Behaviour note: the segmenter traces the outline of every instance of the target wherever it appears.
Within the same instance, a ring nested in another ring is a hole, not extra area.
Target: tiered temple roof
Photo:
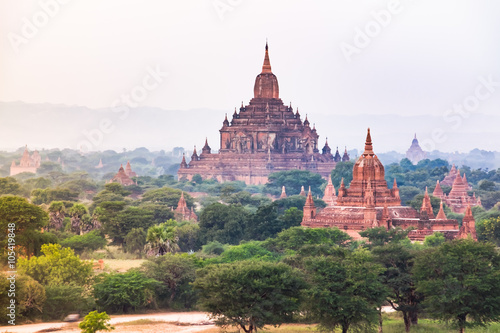
[[[328,206],[321,211],[317,212],[310,192],[303,210],[303,218],[302,225],[308,227],[337,227],[351,235],[355,239],[361,238],[358,232],[374,227],[384,227],[388,229],[399,227],[405,229],[411,227],[416,228],[409,233],[410,240],[421,240],[435,232],[442,232],[449,239],[457,238],[459,230],[457,221],[446,217],[441,207],[435,219],[433,212],[429,195],[426,190],[420,213],[410,207],[402,206],[396,181],[394,181],[393,188],[389,189],[385,180],[384,167],[373,151],[370,129],[368,129],[364,152],[358,159],[353,168],[353,180],[348,188],[342,179],[337,198],[336,204]],[[469,223],[469,229],[473,224]]]
[[[177,175],[179,179],[184,178],[191,180],[195,174],[201,175],[203,179],[216,179],[220,182],[238,180],[243,181],[248,184],[262,184],[267,182],[267,177],[272,172],[295,169],[309,170],[320,174],[326,179],[336,164],[327,141],[320,152],[319,136],[314,125],[311,127],[307,116],[302,122],[298,109],[294,110],[291,105],[286,106],[280,98],[278,81],[276,76],[271,69],[268,46],[266,42],[264,61],[261,73],[256,76],[254,87],[254,96],[246,106],[242,104],[239,110],[235,110],[230,121],[226,115],[220,130],[220,148],[218,154],[212,154],[207,139],[200,155],[194,153],[188,165],[184,157]],[[348,155],[344,153],[344,159],[348,159]]]

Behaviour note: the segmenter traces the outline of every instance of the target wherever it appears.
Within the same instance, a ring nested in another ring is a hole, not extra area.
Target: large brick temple
[[[385,179],[384,167],[373,150],[370,130],[368,129],[364,151],[353,167],[353,179],[348,188],[342,179],[337,196],[330,180],[328,183],[323,200],[329,205],[322,210],[317,212],[310,190],[303,211],[302,227],[337,227],[351,235],[355,239],[361,239],[359,232],[369,228],[382,227],[388,229],[399,227],[405,229],[413,227],[408,236],[412,240],[422,241],[427,236],[437,232],[443,233],[447,239],[471,237],[476,240],[475,222],[468,204],[465,210],[465,215],[461,228],[456,220],[447,218],[444,212],[442,202],[438,215],[434,216],[429,194],[426,190],[420,213],[411,207],[402,206],[396,181],[395,179],[393,186],[390,190]]]
[[[216,179],[220,182],[237,180],[243,181],[247,184],[263,184],[267,182],[268,175],[273,172],[294,169],[310,170],[321,175],[326,179],[336,164],[335,160],[327,141],[322,149],[319,148],[319,137],[313,124],[312,128],[306,116],[303,122],[297,108],[294,112],[291,105],[286,107],[279,96],[279,89],[277,77],[272,73],[267,44],[261,73],[257,75],[254,87],[254,96],[246,106],[241,105],[239,112],[235,109],[230,122],[226,115],[220,132],[220,151],[216,154],[212,154],[207,140],[199,156],[195,148],[189,163],[183,158],[178,174],[179,179],[185,178],[191,180],[194,175],[199,174],[204,179]]]

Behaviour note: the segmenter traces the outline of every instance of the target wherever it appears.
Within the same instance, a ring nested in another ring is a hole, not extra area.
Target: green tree
[[[217,241],[212,241],[202,246],[202,253],[209,255],[219,255],[223,253],[228,245],[225,245]]]
[[[169,253],[162,256],[149,259],[142,264],[142,269],[147,277],[157,280],[163,284],[163,288],[160,299],[165,299],[167,306],[171,307],[174,302],[179,303],[184,308],[189,308],[195,305],[196,298],[192,290],[191,282],[195,280],[195,272],[198,267],[194,255],[178,254],[171,254]]]
[[[143,203],[147,202],[157,204],[161,204],[167,207],[171,207],[176,208],[180,199],[182,192],[181,190],[165,187],[146,191],[143,195],[141,200]],[[186,201],[188,208],[193,207],[194,203],[194,199],[188,194],[184,192],[184,197]]]
[[[332,182],[337,190],[340,185],[342,178],[344,179],[344,183],[346,187],[352,181],[353,175],[352,175],[354,164],[354,163],[350,161],[345,161],[347,162],[341,162],[337,163],[334,169],[332,170],[331,175]]]
[[[21,249],[19,254],[24,254],[30,257],[33,253],[38,251],[36,245],[42,238],[39,230],[48,224],[48,216],[46,212],[38,206],[31,204],[24,198],[13,196],[0,197],[0,230],[5,231],[0,234],[0,244],[3,249],[7,249],[8,241],[8,229],[14,229],[16,247]]]
[[[20,258],[18,264],[19,271],[32,277],[43,285],[54,285],[68,283],[73,283],[81,286],[87,284],[92,272],[92,263],[82,261],[79,257],[75,255],[73,250],[69,248],[63,248],[58,244],[46,244],[41,247],[42,256],[37,257],[35,256],[30,259]]]
[[[416,253],[414,250],[409,249],[401,244],[393,243],[374,247],[372,251],[376,261],[385,267],[383,275],[383,283],[388,290],[387,300],[394,310],[401,312],[403,316],[405,327],[405,331],[409,333],[411,325],[417,324],[419,307],[422,298],[421,294],[416,292],[415,279],[412,272],[413,264]]]
[[[300,193],[302,186],[306,187],[310,186],[314,195],[322,195],[320,188],[326,181],[318,174],[305,170],[292,169],[294,170],[282,171],[271,173],[268,177],[268,181],[264,187],[264,193],[269,193],[276,196],[279,196],[282,190],[282,186],[285,186],[288,195],[295,195]]]
[[[46,189],[34,189],[31,193],[31,200],[33,203],[38,205],[43,204],[49,204],[53,201],[77,201],[79,193],[63,188],[56,188],[52,189],[48,188]]]
[[[398,243],[403,240],[406,239],[408,234],[411,229],[404,230],[398,227],[393,229],[388,230],[384,227],[378,227],[376,228],[371,228],[361,232],[360,231],[360,236],[368,238],[369,242],[370,242],[370,246],[381,246],[388,243]]]
[[[127,252],[137,254],[138,254],[140,257],[142,253],[146,244],[146,237],[147,235],[143,228],[132,228],[132,229],[127,235],[124,240],[125,244],[125,248]]]
[[[76,235],[63,240],[59,243],[64,247],[68,247],[73,249],[76,253],[80,254],[86,251],[94,251],[98,249],[102,249],[107,243],[106,239],[100,235],[98,231],[95,230],[90,232],[83,235]]]
[[[83,321],[79,323],[78,328],[82,329],[82,333],[94,333],[98,331],[111,331],[115,329],[111,324],[109,324],[110,318],[108,314],[104,312],[93,311],[86,315]]]
[[[400,193],[400,197],[402,205],[407,205],[413,198],[421,193],[421,192],[417,187],[413,186],[399,186]]]
[[[200,233],[200,228],[198,224],[186,223],[182,225],[179,225],[176,229],[179,240],[178,243],[180,250],[183,252],[197,251],[201,248]]]
[[[238,244],[243,237],[245,226],[251,214],[242,207],[237,205],[226,205],[218,203],[208,205],[201,213],[199,218],[200,234],[200,238],[203,244],[216,240],[224,244]]]
[[[299,297],[301,290],[305,288],[305,283],[300,276],[300,272],[283,263],[275,263],[248,261],[243,261],[228,264],[210,265],[198,271],[194,286],[200,292],[200,305],[204,310],[209,312],[218,326],[224,327],[235,324],[247,333],[251,333],[268,325],[278,326],[285,321],[290,319],[293,313],[298,310],[300,302]]]
[[[167,253],[174,253],[179,250],[178,241],[179,239],[177,235],[175,226],[170,226],[165,223],[159,225],[153,226],[148,229],[146,240],[146,249],[148,255],[161,256]]]
[[[440,245],[443,244],[446,240],[442,232],[434,232],[433,234],[425,237],[424,241],[424,245],[427,247],[435,247]]]
[[[279,254],[270,251],[263,246],[263,242],[257,241],[251,241],[247,242],[243,242],[238,245],[229,246],[221,253],[219,257],[210,260],[211,262],[226,263],[247,260],[251,259],[257,261],[272,261],[276,262],[279,258]]]
[[[121,273],[102,274],[96,277],[96,283],[94,286],[94,295],[99,308],[112,313],[124,313],[132,310],[134,311],[148,307],[154,306],[155,302],[155,289],[159,286],[159,282],[153,279],[147,277],[141,272],[133,270],[125,273]]]
[[[284,253],[288,250],[292,250],[296,251],[307,245],[325,245],[338,247],[339,246],[347,246],[351,238],[348,234],[337,228],[315,228],[293,227],[279,233],[275,238],[264,241],[264,247],[274,252]]]
[[[135,207],[127,207],[122,210],[118,210],[122,207],[124,207],[124,203],[120,202],[103,202],[99,208],[103,208],[106,207],[106,210],[96,210],[100,217],[103,226],[103,230],[112,240],[116,244],[123,245],[126,235],[134,228],[143,228],[145,230],[153,225],[153,215],[151,212],[141,208]]]
[[[43,320],[62,320],[69,314],[79,312],[77,313],[87,312],[95,308],[95,304],[94,300],[84,287],[71,284],[62,284],[58,285],[53,285],[45,286],[46,297],[46,301],[43,307]]]
[[[388,294],[380,278],[385,269],[379,264],[374,262],[373,256],[366,250],[359,249],[351,253],[346,253],[342,256],[327,256],[313,257],[306,261],[306,268],[310,275],[311,287],[305,292],[309,297],[308,303],[314,318],[319,322],[321,327],[331,331],[339,325],[343,333],[347,333],[351,327],[370,327],[376,322],[379,314],[378,309]]]
[[[466,327],[481,326],[500,320],[500,257],[493,244],[476,242],[470,239],[447,241],[440,246],[422,251],[416,258],[414,266],[414,272],[417,282],[417,291],[422,292],[425,298],[423,303],[427,310],[428,314],[436,318],[451,321],[457,326],[460,333],[464,332]]]
[[[12,323],[19,324],[27,320],[33,320],[41,314],[43,309],[46,298],[44,287],[32,278],[24,274],[16,275],[14,280],[9,279],[11,275],[3,272],[0,275],[0,301],[0,324],[7,325],[9,321],[13,320]],[[8,307],[12,299],[15,301],[15,311],[12,315]],[[11,284],[15,284],[15,297],[9,297],[9,292]]]
[[[26,191],[24,190],[22,185],[18,183],[16,179],[11,177],[7,177],[3,178],[0,178],[0,196],[3,195],[21,195],[25,194]]]
[[[478,239],[482,241],[490,241],[498,246],[500,243],[500,217],[490,217],[492,218],[481,219],[477,225],[477,229]]]

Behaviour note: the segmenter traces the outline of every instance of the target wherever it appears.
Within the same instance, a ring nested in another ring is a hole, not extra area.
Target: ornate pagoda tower
[[[278,81],[276,75],[272,73],[267,42],[266,44],[264,60],[261,73],[256,76],[254,87],[254,96],[248,105],[235,109],[230,122],[225,116],[220,132],[220,149],[218,154],[212,154],[207,140],[200,156],[194,153],[189,164],[183,162],[178,172],[179,179],[184,178],[190,180],[196,174],[200,174],[203,179],[215,178],[220,182],[239,180],[249,184],[262,184],[267,182],[268,175],[273,172],[294,169],[309,170],[320,174],[326,179],[336,164],[330,148],[326,142],[320,153],[319,142],[319,137],[313,124],[312,128],[307,116],[302,122],[298,109],[294,111],[291,105],[287,107],[280,98]]]

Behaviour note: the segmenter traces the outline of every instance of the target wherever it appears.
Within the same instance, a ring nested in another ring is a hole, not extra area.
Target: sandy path
[[[161,324],[161,331],[164,332],[176,332],[183,333],[198,332],[214,326],[212,325],[199,325],[204,323],[208,323],[209,319],[207,314],[202,312],[171,312],[167,313],[146,314],[128,315],[115,315],[111,316],[111,324],[114,325],[120,323],[128,322],[143,319],[162,321],[173,323],[177,322],[185,324],[191,324],[194,326],[178,326],[170,324]],[[50,323],[28,324],[29,325],[4,326],[0,327],[0,332],[25,333],[33,333],[42,330],[52,328],[61,328],[69,325],[62,322],[52,322]],[[118,326],[114,332],[118,332],[122,331],[129,332],[158,332],[160,325],[141,325],[136,327],[130,326],[126,328],[122,326]],[[80,332],[73,323],[71,328],[55,331],[60,333],[67,332]]]

